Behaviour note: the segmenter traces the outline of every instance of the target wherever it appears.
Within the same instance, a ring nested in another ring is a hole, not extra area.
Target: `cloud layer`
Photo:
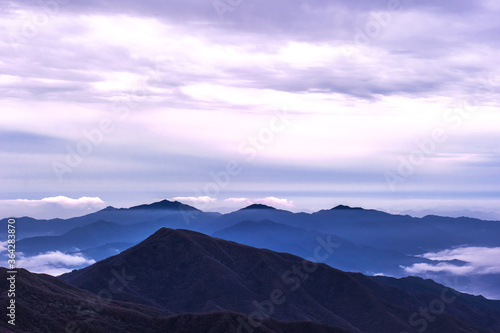
[[[27,257],[21,252],[16,253],[16,267],[23,268],[36,273],[43,273],[56,276],[70,271],[74,269],[84,267],[95,263],[95,260],[86,258],[79,254],[66,254],[59,251],[51,251],[37,255],[28,257]],[[0,255],[7,251],[7,242],[0,242]],[[4,254],[0,257],[4,258]],[[5,260],[7,260],[7,256],[5,256]]]
[[[450,249],[434,253],[427,253],[421,256],[430,260],[442,261],[449,261],[458,260],[466,263],[464,264],[459,264],[452,262],[440,262],[435,264],[419,263],[405,268],[405,271],[410,274],[431,273],[450,273],[456,275],[489,274],[500,274],[500,264],[498,260],[500,253],[500,248],[470,247],[461,247],[463,248]]]
[[[30,216],[30,217],[46,219],[51,218],[65,218],[84,215],[96,211],[105,207],[104,201],[97,197],[81,197],[76,199],[63,196],[57,196],[38,199],[27,199],[5,200],[0,200],[0,214],[2,218],[9,217],[15,217]]]
[[[459,193],[470,198],[499,200],[500,158],[498,124],[500,120],[498,93],[500,87],[498,2],[494,1],[340,1],[240,1],[222,13],[209,1],[87,1],[83,2],[53,1],[51,7],[35,0],[3,2],[0,44],[0,98],[4,114],[0,128],[0,156],[4,162],[0,176],[4,193],[0,199],[58,196],[82,197],[91,193],[123,207],[132,200],[122,197],[126,192],[146,203],[151,192],[166,197],[302,197],[303,202],[315,192],[323,196],[372,195],[365,202],[395,193],[416,198],[436,193],[442,200],[455,198]],[[217,175],[230,174],[230,182],[217,193],[203,190]],[[393,189],[384,176],[388,171],[401,177]],[[434,130],[442,131],[446,139],[428,144]],[[237,161],[239,172],[229,173],[228,164]],[[385,205],[395,205],[388,198]]]
[[[44,273],[56,276],[70,271],[75,268],[79,268],[93,264],[96,261],[92,259],[87,259],[78,254],[73,255],[67,254],[57,251],[52,251],[45,253],[30,257],[25,257],[19,254],[19,258],[16,263],[16,267],[24,268],[35,273]]]

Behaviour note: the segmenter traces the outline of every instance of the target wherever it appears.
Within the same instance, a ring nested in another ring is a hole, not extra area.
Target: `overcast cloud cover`
[[[499,103],[500,2],[495,0],[327,1],[214,1],[209,0],[173,1],[34,0],[1,2],[0,15],[0,137],[1,217],[27,215],[31,206],[46,207],[34,217],[60,216],[72,204],[59,200],[59,211],[42,200],[46,198],[99,198],[72,214],[77,215],[109,205],[123,207],[164,198],[192,198],[185,202],[209,208],[242,206],[250,202],[274,203],[281,208],[296,210],[328,208],[340,203],[395,211],[427,209],[486,211],[500,218],[499,203],[500,158]]]

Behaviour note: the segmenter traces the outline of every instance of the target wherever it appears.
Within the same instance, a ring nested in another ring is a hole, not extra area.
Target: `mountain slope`
[[[165,311],[139,304],[121,302],[108,299],[109,295],[113,296],[115,290],[110,288],[104,289],[99,293],[102,297],[77,288],[51,276],[40,274],[34,274],[22,269],[18,269],[16,281],[17,288],[16,297],[16,309],[17,315],[15,328],[4,320],[0,321],[0,332],[11,333],[83,332],[100,333],[118,332],[131,333],[145,333],[168,332],[174,333],[203,332],[235,332],[240,324],[246,317],[242,314],[227,312],[217,312],[202,314],[192,314],[170,315]],[[270,319],[265,319],[260,326],[255,328],[253,332],[268,333],[297,333],[308,332],[331,333],[350,333],[347,331],[311,322],[282,322]],[[1,290],[7,290],[7,269],[0,267],[0,284]],[[5,309],[9,300],[6,292],[1,292],[0,297],[0,306]]]
[[[306,258],[312,255],[319,247],[320,251],[324,251],[322,244],[333,242],[337,245],[332,253],[324,260],[318,260],[343,271],[354,271],[370,274],[382,272],[387,275],[398,276],[403,276],[404,272],[400,265],[409,266],[415,263],[432,262],[427,259],[408,256],[393,250],[380,250],[376,248],[353,243],[346,239],[330,234],[324,234],[314,230],[309,230],[288,226],[268,220],[262,221],[244,221],[214,233],[213,236],[260,248],[266,248],[274,251],[291,253]]]
[[[164,325],[165,317],[169,314],[162,310],[137,304],[119,302],[102,298],[96,295],[74,287],[57,278],[48,275],[31,273],[23,269],[17,269],[16,280],[16,319],[15,332],[61,332],[67,328],[76,332],[78,328],[88,332],[103,332],[118,331],[131,332],[135,330],[145,332],[155,332],[160,326]],[[0,266],[0,285],[2,291],[9,289],[7,283],[7,270]],[[0,303],[4,310],[9,300],[5,291],[0,296]],[[0,328],[13,328],[2,319]],[[144,329],[144,323],[150,324],[149,329]]]
[[[117,255],[80,270],[62,275],[62,279],[80,288],[94,292],[102,290],[113,276],[110,272],[122,268],[129,272],[123,277],[130,281],[116,299],[137,302],[175,313],[220,311],[227,310],[242,313],[259,313],[262,317],[266,316],[285,321],[308,320],[344,328],[354,332],[416,332],[407,319],[421,307],[427,306],[439,294],[413,292],[378,282],[361,274],[345,273],[323,264],[314,264],[292,255],[263,250],[211,237],[196,232],[162,228],[143,242]],[[466,301],[458,301],[447,306],[446,310],[428,327],[427,332],[443,332],[442,328],[447,327],[450,332],[495,332],[491,329],[500,322],[500,311],[492,309],[492,321],[483,323],[482,317],[473,316],[466,322],[450,314],[455,306],[465,307],[471,313],[477,312],[476,304],[470,304]]]
[[[440,261],[429,262],[422,254],[452,249],[466,245],[478,247],[500,247],[500,222],[463,218],[451,218],[431,216],[417,218],[340,205],[331,209],[310,214],[290,212],[263,205],[252,205],[228,214],[206,213],[179,202],[164,200],[159,202],[122,209],[108,207],[98,212],[67,220],[36,220],[22,217],[16,221],[16,237],[20,251],[29,256],[50,251],[60,251],[66,253],[81,253],[90,259],[100,260],[137,243],[161,227],[178,228],[194,230],[255,246],[294,254],[304,257],[310,257],[316,248],[314,235],[322,237],[336,237],[341,245],[325,262],[342,270],[404,277],[408,272],[446,284],[451,280],[460,280],[459,284],[452,285],[457,289],[471,293],[486,295],[491,298],[500,299],[500,274],[483,274],[479,271],[467,276],[458,277],[454,272],[465,263],[452,260],[446,263],[452,270],[439,270]],[[287,227],[301,229],[303,234],[267,229],[261,225],[254,228],[241,228],[242,221],[272,221]],[[419,268],[415,269],[414,263],[429,263]],[[0,228],[4,240],[7,228]],[[349,243],[341,243],[341,238]],[[2,223],[8,223],[5,218]]]
[[[34,255],[45,252],[57,250],[66,253],[76,252],[80,249],[90,249],[110,243],[115,243],[124,242],[136,244],[161,227],[161,223],[151,222],[145,222],[129,225],[122,225],[112,222],[104,221],[100,220],[81,227],[75,228],[59,236],[41,236],[25,238],[17,242],[18,251],[22,252],[26,255]]]
[[[203,229],[208,222],[222,215],[218,213],[209,213],[203,212],[193,207],[176,201],[163,200],[158,202],[131,207],[118,209],[113,207],[107,207],[99,211],[79,217],[64,219],[38,220],[27,217],[16,218],[16,225],[18,228],[16,235],[18,239],[37,236],[56,236],[61,235],[75,228],[85,226],[98,221],[106,221],[115,223],[121,225],[126,225],[140,223],[161,223],[165,226],[177,228],[182,227],[196,229],[200,228]],[[0,228],[0,237],[5,238],[7,228]],[[1,219],[0,225],[6,226],[8,219]]]

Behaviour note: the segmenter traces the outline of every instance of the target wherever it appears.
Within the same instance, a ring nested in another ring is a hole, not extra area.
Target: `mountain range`
[[[439,282],[465,292],[484,295],[490,298],[500,299],[500,273],[499,269],[486,273],[455,274],[469,263],[463,260],[433,259],[425,256],[426,253],[464,248],[500,248],[500,222],[465,218],[454,218],[431,216],[416,218],[406,215],[394,215],[379,211],[341,205],[313,213],[294,213],[260,204],[255,204],[227,214],[204,212],[193,207],[176,201],[163,200],[159,202],[126,208],[109,207],[85,216],[67,219],[40,220],[24,217],[16,219],[17,231],[17,250],[28,258],[42,254],[57,252],[75,256],[83,256],[89,260],[98,261],[125,250],[138,243],[162,227],[187,229],[252,246],[280,252],[285,252],[306,258],[313,257],[317,247],[326,242],[333,242],[338,246],[327,256],[318,256],[315,260],[345,271],[358,272],[368,275],[379,275],[402,277],[413,274]],[[0,229],[0,236],[5,240],[7,227]],[[86,263],[69,266],[65,270],[83,267]],[[7,219],[0,220],[0,225],[7,225]],[[58,267],[66,267],[59,262]]]
[[[429,280],[413,277],[397,279],[388,277],[372,277],[357,273],[346,273],[322,263],[315,263],[287,253],[279,253],[213,237],[189,230],[161,228],[142,242],[122,252],[84,268],[55,277],[19,269],[17,281],[18,288],[17,303],[19,317],[15,332],[202,332],[349,332],[353,333],[390,332],[497,332],[500,327],[500,302],[462,293]],[[0,269],[2,290],[7,290],[6,269]],[[0,294],[0,305],[7,306],[7,292]],[[1,322],[0,331],[13,332],[7,323]]]
[[[56,332],[63,327],[70,332],[160,332],[304,332],[500,332],[500,302],[484,298],[500,299],[500,273],[495,258],[487,255],[500,247],[500,222],[474,219],[427,216],[420,218],[340,205],[313,213],[295,213],[260,204],[251,205],[227,214],[203,211],[176,201],[163,201],[126,208],[109,207],[91,214],[69,219],[38,220],[27,217],[16,218],[16,230],[18,262],[34,272],[19,269],[18,313],[25,313],[30,319],[19,319],[15,332]],[[449,254],[472,250],[480,254],[481,264],[475,272],[474,255],[469,253],[455,257]],[[50,270],[66,273],[58,277],[35,273]],[[0,297],[1,304],[7,305],[7,295],[4,291]],[[10,332],[10,326],[2,324],[0,331]],[[5,226],[0,232],[4,240],[7,236]]]

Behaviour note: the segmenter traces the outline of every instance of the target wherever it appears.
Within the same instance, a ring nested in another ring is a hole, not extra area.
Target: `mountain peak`
[[[95,293],[110,285],[109,281],[114,280],[121,291],[114,296],[114,300],[135,303],[176,314],[208,313],[216,311],[230,311],[236,313],[250,313],[257,310],[260,315],[289,322],[305,320],[343,328],[351,332],[398,332],[412,329],[406,321],[417,308],[429,305],[429,299],[443,296],[444,287],[429,280],[398,280],[386,277],[368,277],[358,273],[346,273],[324,264],[314,264],[294,255],[255,248],[188,230],[162,228],[142,242],[112,257],[105,259],[85,268],[65,274],[59,277],[76,287]],[[442,327],[446,327],[448,332],[457,332],[464,324],[484,328],[484,308],[491,315],[490,328],[500,323],[500,303],[476,298],[471,300],[457,292],[456,301],[447,305],[447,316],[436,317],[434,329],[430,329],[429,333],[442,332]],[[287,300],[279,306],[272,305],[272,312],[262,310],[269,301],[258,303],[253,299]],[[268,330],[278,332],[319,332],[315,328],[303,327],[299,330]],[[297,271],[287,281],[281,273],[290,269]],[[466,320],[453,316],[454,313],[470,313]],[[250,331],[241,326],[233,325],[231,331]],[[302,287],[295,292],[293,288],[298,284]],[[335,329],[331,333],[346,331]],[[199,328],[188,331],[205,331]],[[241,322],[249,328],[244,318]],[[480,332],[478,328],[469,331]],[[226,330],[211,330],[221,332]]]
[[[239,210],[243,210],[260,209],[262,209],[276,210],[276,208],[262,204],[253,204]]]
[[[345,205],[339,205],[335,207],[330,210],[364,210],[363,208],[359,207],[352,207]]]
[[[181,210],[179,209],[188,210],[199,210],[195,208],[177,201],[171,201],[164,199],[164,200],[150,204],[146,204],[135,206],[128,209],[134,210],[139,209],[165,210]]]

